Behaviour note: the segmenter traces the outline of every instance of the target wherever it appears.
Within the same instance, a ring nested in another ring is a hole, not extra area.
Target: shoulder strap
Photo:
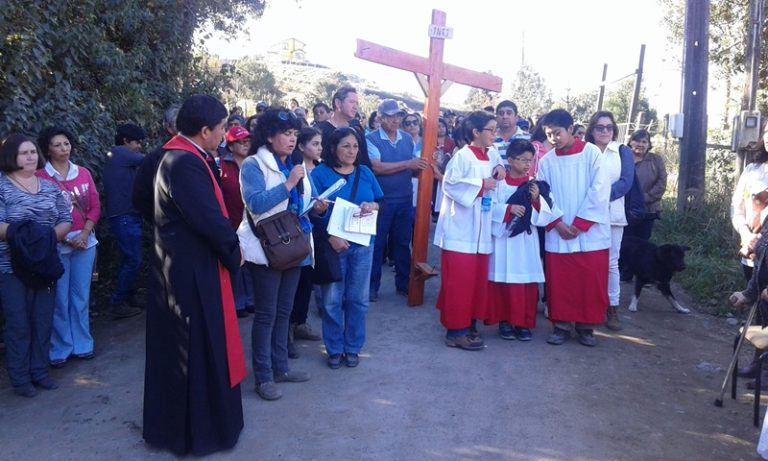
[[[360,175],[360,166],[356,167],[353,174],[355,175],[353,182],[351,194],[350,198],[350,202],[354,203],[359,183]]]

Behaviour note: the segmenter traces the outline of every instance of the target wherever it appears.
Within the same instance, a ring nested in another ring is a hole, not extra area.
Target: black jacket
[[[56,234],[54,228],[45,226],[31,220],[11,223],[7,230],[7,239],[11,256],[11,263],[13,272],[28,288],[39,289],[52,286],[64,273],[64,268],[58,254]]]
[[[512,205],[520,205],[525,207],[525,213],[523,217],[512,216],[506,227],[509,232],[509,237],[513,237],[523,232],[531,233],[532,204],[530,198],[530,185],[534,183],[538,184],[539,188],[540,197],[544,199],[551,208],[552,202],[549,196],[550,192],[550,187],[548,183],[544,181],[539,181],[531,180],[520,186],[510,197],[506,203]]]

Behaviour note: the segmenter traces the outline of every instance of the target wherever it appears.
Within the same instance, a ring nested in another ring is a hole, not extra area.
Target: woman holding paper
[[[343,360],[349,368],[359,364],[359,354],[365,340],[365,321],[369,300],[369,283],[373,254],[374,236],[361,233],[344,233],[343,225],[334,227],[335,223],[347,221],[350,208],[353,214],[365,215],[378,210],[383,193],[372,171],[361,163],[358,155],[361,138],[352,128],[338,128],[329,136],[328,149],[322,152],[323,163],[312,171],[312,179],[317,188],[317,193],[321,194],[340,179],[346,179],[346,184],[328,198],[335,201],[331,212],[315,219],[316,243],[324,238],[338,257],[338,261],[331,257],[329,261],[318,261],[318,265],[325,263],[337,266],[335,280],[321,284],[323,307],[323,317],[322,334],[328,355],[328,366],[333,369],[339,369]],[[318,259],[324,253],[318,250]]]

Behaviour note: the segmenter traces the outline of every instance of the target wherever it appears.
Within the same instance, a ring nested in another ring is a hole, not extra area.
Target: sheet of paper
[[[347,219],[345,229],[348,232],[362,233],[369,235],[376,235],[376,226],[378,213],[377,209],[364,216],[360,215],[361,211],[360,207],[356,207],[349,210],[348,211]]]
[[[334,204],[327,230],[330,235],[336,236],[355,243],[365,246],[370,246],[371,235],[367,234],[352,232],[347,232],[344,228],[347,218],[349,210],[357,208],[357,205],[340,198],[336,198]]]

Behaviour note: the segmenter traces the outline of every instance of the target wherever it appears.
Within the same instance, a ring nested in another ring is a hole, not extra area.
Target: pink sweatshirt
[[[59,187],[64,194],[65,201],[72,204],[72,215],[73,223],[70,232],[82,230],[87,219],[97,223],[100,217],[100,205],[98,192],[90,173],[86,168],[70,162],[70,166],[67,178],[63,178],[48,162],[44,168],[36,172],[37,176],[51,181]]]

